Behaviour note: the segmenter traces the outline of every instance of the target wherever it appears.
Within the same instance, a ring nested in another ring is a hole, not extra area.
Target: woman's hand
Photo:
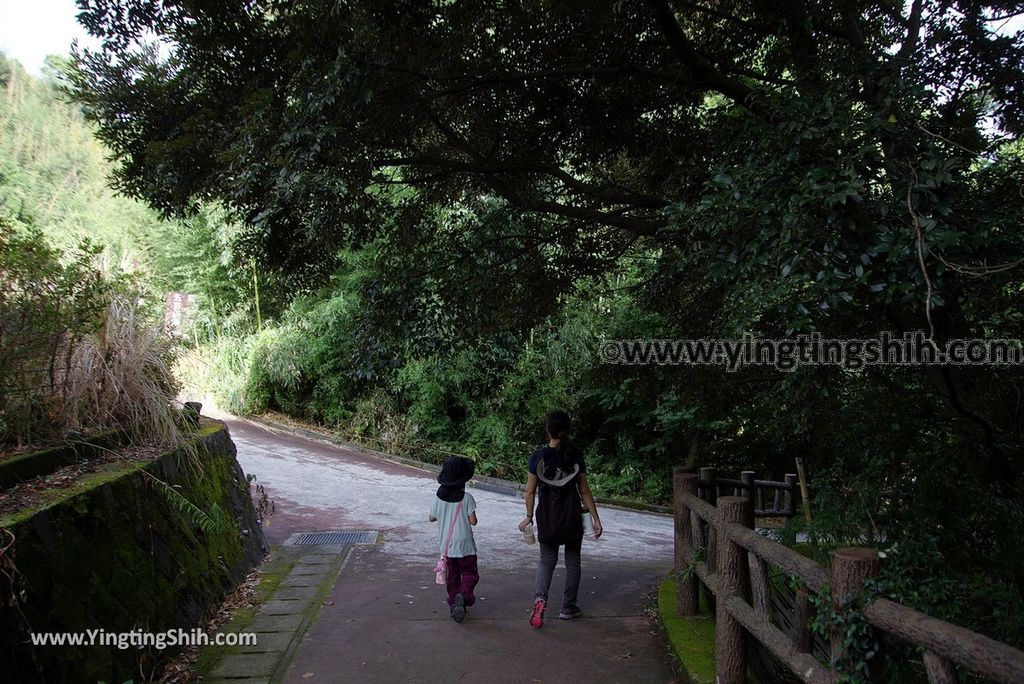
[[[525,518],[519,523],[518,527],[519,531],[523,531],[527,525],[532,523],[532,520],[529,518]]]
[[[586,508],[591,514],[594,530],[594,538],[599,539],[603,532],[603,527],[598,516],[596,503],[594,502],[593,495],[586,477],[586,473],[580,473],[578,484],[580,496]]]

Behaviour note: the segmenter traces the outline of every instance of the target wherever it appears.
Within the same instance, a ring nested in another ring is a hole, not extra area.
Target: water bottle
[[[586,535],[593,536],[595,532],[594,528],[592,515],[591,515],[589,511],[582,513],[582,518],[584,533]]]

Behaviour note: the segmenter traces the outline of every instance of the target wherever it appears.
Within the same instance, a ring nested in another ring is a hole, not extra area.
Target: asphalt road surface
[[[473,488],[479,522],[475,530],[481,577],[477,602],[461,626],[450,621],[443,588],[433,584],[432,568],[438,554],[438,528],[426,519],[437,487],[433,474],[347,449],[264,428],[241,420],[227,419],[242,468],[264,486],[277,509],[265,529],[270,544],[280,544],[293,532],[340,530],[381,530],[383,542],[374,546],[356,546],[312,629],[306,636],[287,673],[285,682],[378,682],[451,680],[501,682],[555,682],[559,681],[658,682],[674,681],[664,641],[648,612],[658,581],[671,570],[673,531],[669,516],[599,507],[605,535],[583,540],[583,573],[579,601],[586,617],[569,622],[556,619],[562,582],[560,561],[551,588],[546,626],[538,631],[528,626],[538,545],[527,545],[516,527],[525,511],[520,497]]]

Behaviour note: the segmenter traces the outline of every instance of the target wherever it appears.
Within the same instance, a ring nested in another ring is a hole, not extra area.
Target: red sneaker
[[[530,620],[531,627],[538,628],[543,627],[543,618],[546,606],[546,601],[542,598],[537,598],[535,601],[534,608]]]

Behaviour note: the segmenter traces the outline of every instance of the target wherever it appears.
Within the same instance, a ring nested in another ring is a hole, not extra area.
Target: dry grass
[[[87,435],[116,428],[126,433],[132,443],[171,448],[180,446],[185,442],[180,407],[176,405],[177,383],[171,370],[172,342],[160,325],[144,319],[135,300],[125,296],[105,296],[106,303],[98,317],[98,324],[90,324],[85,331],[72,321],[61,322],[48,332],[53,340],[25,358],[6,358],[9,374],[0,408],[0,446],[16,449],[30,444],[38,448],[61,441],[69,434]]]
[[[99,331],[79,341],[67,352],[70,362],[59,385],[61,410],[57,413],[61,432],[96,427],[121,428],[138,443],[175,446],[183,442],[179,411],[174,405],[177,386],[170,368],[171,342],[160,327],[141,320],[137,304],[126,298],[113,298],[105,311]]]

